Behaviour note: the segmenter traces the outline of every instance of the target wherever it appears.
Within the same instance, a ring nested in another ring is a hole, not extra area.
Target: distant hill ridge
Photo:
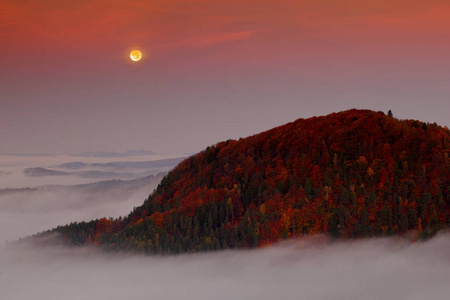
[[[63,226],[39,235],[44,236],[56,233],[60,240],[71,245],[95,245],[107,250],[134,251],[146,253],[176,253],[233,248],[250,248],[272,244],[280,240],[314,234],[326,234],[343,238],[385,236],[413,232],[425,238],[450,225],[450,161],[449,156],[450,132],[447,128],[414,120],[398,120],[381,112],[353,109],[325,116],[302,119],[244,139],[222,142],[186,159],[165,177],[157,188],[141,206],[134,209],[127,217],[113,220],[104,219]]]
[[[157,153],[152,151],[140,150],[130,150],[120,153],[115,152],[99,151],[91,151],[83,152],[78,154],[74,154],[73,156],[86,157],[109,158],[129,157],[134,156],[147,156],[156,155]]]
[[[97,178],[102,179],[113,178],[130,179],[148,176],[149,175],[167,171],[171,169],[184,159],[186,157],[176,157],[178,158],[173,158],[148,161],[123,161],[119,162],[97,163],[70,162],[51,167],[49,168],[56,168],[57,170],[42,167],[24,168],[24,174],[28,176],[51,176],[74,175],[85,178]],[[64,169],[62,171],[57,169]]]

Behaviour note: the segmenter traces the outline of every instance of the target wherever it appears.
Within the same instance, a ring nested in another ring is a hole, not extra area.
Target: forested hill
[[[141,206],[134,209],[127,217],[114,220],[104,219],[61,226],[39,236],[55,233],[65,242],[71,245],[96,245],[108,250],[137,251],[147,253],[174,253],[231,248],[249,248],[267,245],[283,239],[323,233],[344,238],[383,236],[415,232],[422,236],[432,235],[440,229],[448,227],[450,222],[450,131],[437,125],[413,120],[397,120],[390,114],[365,110],[350,110],[321,117],[299,120],[247,138],[219,143],[183,161],[163,179],[158,187]]]

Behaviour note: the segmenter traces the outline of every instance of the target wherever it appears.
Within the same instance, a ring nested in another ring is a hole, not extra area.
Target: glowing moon
[[[137,61],[141,60],[142,56],[142,53],[138,50],[133,50],[132,52],[131,50],[130,56],[131,60],[136,61]]]

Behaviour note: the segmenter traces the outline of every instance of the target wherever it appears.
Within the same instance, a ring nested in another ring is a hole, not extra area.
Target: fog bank
[[[2,248],[5,241],[11,241],[42,231],[73,222],[88,221],[104,217],[116,217],[128,215],[134,206],[139,206],[157,186],[163,177],[163,173],[155,176],[151,176],[136,180],[125,181],[115,180],[75,186],[48,186],[26,189],[0,189],[0,248]]]
[[[0,299],[128,299],[133,296],[148,299],[214,299],[218,300],[243,299],[283,299],[287,300],[302,299],[320,300],[333,299],[373,299],[420,300],[447,299],[450,294],[450,235],[445,233],[425,243],[408,244],[405,240],[391,239],[377,239],[347,242],[331,243],[320,238],[292,242],[266,249],[246,251],[229,251],[201,254],[166,257],[149,257],[102,254],[88,249],[75,250],[62,248],[42,249],[29,248],[18,251],[6,251],[0,254]]]

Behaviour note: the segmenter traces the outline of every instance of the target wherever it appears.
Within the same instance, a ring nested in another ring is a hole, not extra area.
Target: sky
[[[146,149],[164,153],[194,153],[223,140],[245,137],[295,120],[353,108],[365,108],[385,111],[392,110],[395,117],[420,120],[450,127],[450,84],[450,3],[446,0],[223,0],[219,1],[209,0],[92,0],[66,1],[0,0],[0,153],[39,153],[68,154],[86,151],[125,151],[131,149]],[[127,55],[133,49],[140,49],[144,56],[140,62],[132,62]]]

